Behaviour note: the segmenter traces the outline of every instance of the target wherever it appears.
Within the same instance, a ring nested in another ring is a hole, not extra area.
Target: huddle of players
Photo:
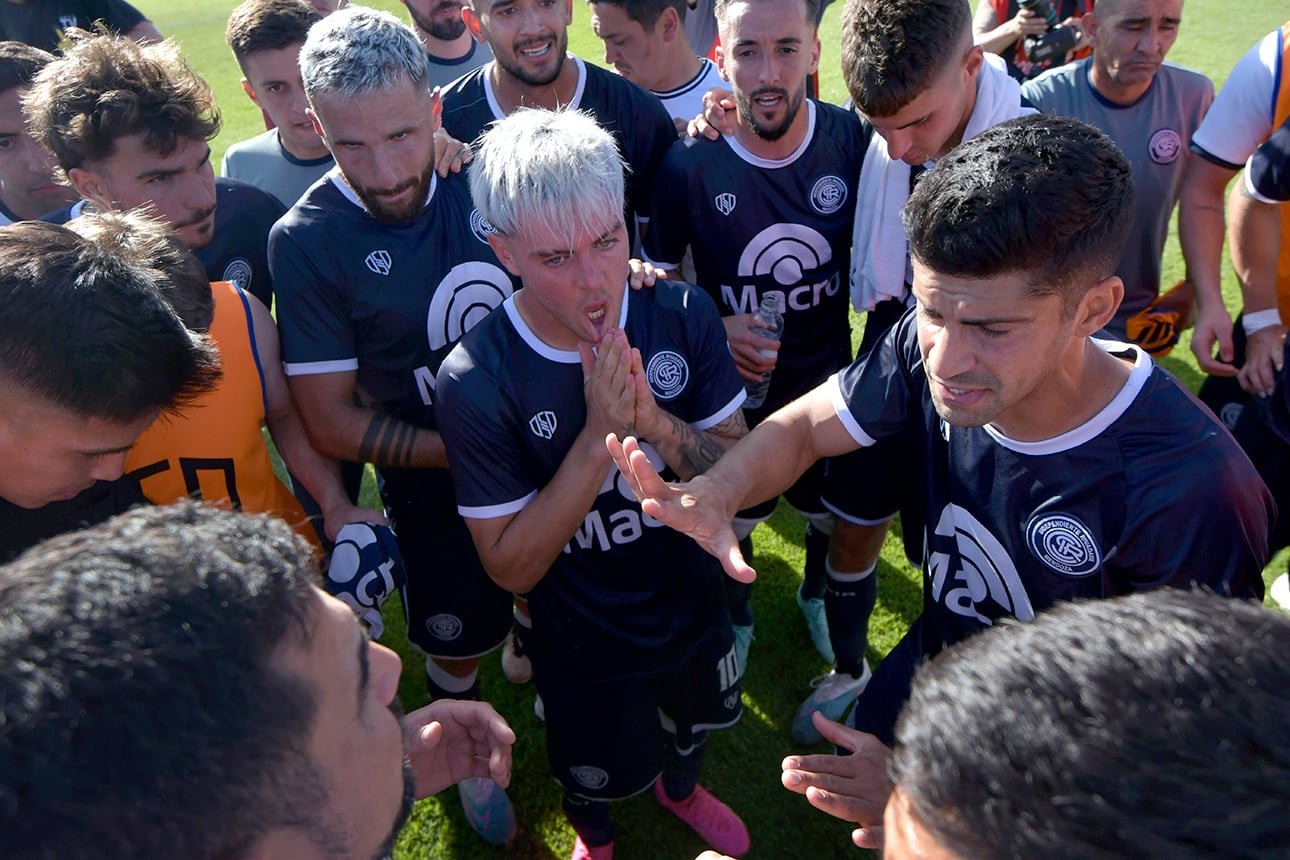
[[[550,2],[469,6],[465,20],[489,42],[497,62],[459,79],[440,99],[425,86],[424,53],[410,32],[387,16],[351,9],[313,27],[300,57],[314,122],[337,163],[275,226],[268,242],[287,377],[310,439],[322,454],[377,464],[408,570],[409,638],[430,656],[426,668],[436,696],[477,697],[477,658],[498,646],[510,627],[510,591],[529,595],[534,621],[527,639],[547,713],[550,756],[584,856],[605,856],[613,837],[603,801],[642,792],[662,771],[658,798],[727,854],[747,850],[747,834],[735,816],[696,788],[705,730],[738,719],[740,674],[728,612],[746,609],[746,593],[723,598],[716,563],[641,511],[634,489],[613,471],[602,443],[606,433],[641,435],[652,464],[685,480],[702,473],[745,428],[740,384],[768,367],[747,318],[765,292],[780,292],[787,321],[767,408],[751,416],[754,421],[811,390],[848,364],[845,291],[860,165],[874,129],[847,112],[803,98],[805,78],[819,62],[810,0],[753,0],[718,4],[723,69],[734,88],[740,129],[726,141],[677,143],[669,113],[633,85],[565,54],[571,6]],[[622,189],[579,180],[622,172],[581,161],[611,150],[590,124],[521,112],[487,138],[469,178],[435,176],[433,134],[441,120],[452,136],[469,141],[520,106],[558,106],[585,109],[609,131],[630,169]],[[621,284],[572,317],[560,284],[602,283],[607,270],[623,282],[633,223],[641,223],[648,255],[673,270],[688,247],[710,302],[690,286],[663,283],[637,294]],[[1256,592],[1261,549],[1254,534],[1249,550],[1208,582],[1238,595]],[[1125,587],[1105,573],[1093,591],[1066,587],[1034,601],[1036,611],[1055,599]],[[981,625],[960,614],[931,633],[951,643]],[[818,512],[818,484],[803,483],[806,512]],[[961,39],[952,14],[942,55],[951,55]],[[1002,612],[1018,615],[1024,591],[1009,593]],[[909,81],[907,104],[918,100],[926,75]],[[517,157],[546,135],[554,149]],[[952,129],[926,155],[939,157],[951,144]],[[553,188],[518,181],[527,168]],[[502,793],[484,788],[486,809]]]

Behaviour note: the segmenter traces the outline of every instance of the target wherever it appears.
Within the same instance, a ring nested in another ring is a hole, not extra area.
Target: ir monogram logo
[[[391,256],[389,252],[385,250],[377,250],[368,254],[364,261],[367,268],[374,273],[384,276],[388,276],[391,270],[392,262]]]

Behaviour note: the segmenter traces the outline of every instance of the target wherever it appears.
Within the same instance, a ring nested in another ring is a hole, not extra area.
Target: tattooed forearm
[[[686,422],[667,412],[662,413],[669,431],[667,440],[649,440],[682,480],[687,480],[708,470],[722,455],[728,446],[748,432],[746,421],[741,410],[737,410],[733,415],[706,431],[697,430]]]
[[[413,426],[386,415],[375,414],[369,424],[359,448],[358,457],[359,462],[369,462],[379,465],[398,467],[408,467],[412,465],[412,458],[417,430]]]

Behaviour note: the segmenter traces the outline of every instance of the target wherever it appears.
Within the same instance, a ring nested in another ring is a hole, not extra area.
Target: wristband
[[[1279,309],[1271,309],[1253,312],[1247,312],[1242,315],[1242,326],[1247,337],[1263,329],[1282,324]]]

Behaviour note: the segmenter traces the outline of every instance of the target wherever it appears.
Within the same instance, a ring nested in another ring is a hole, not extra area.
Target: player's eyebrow
[[[532,252],[531,256],[535,258],[558,256],[573,256],[573,249],[540,249]],[[593,244],[602,242],[609,238],[622,227],[622,219],[618,220],[603,233],[593,240]]]

